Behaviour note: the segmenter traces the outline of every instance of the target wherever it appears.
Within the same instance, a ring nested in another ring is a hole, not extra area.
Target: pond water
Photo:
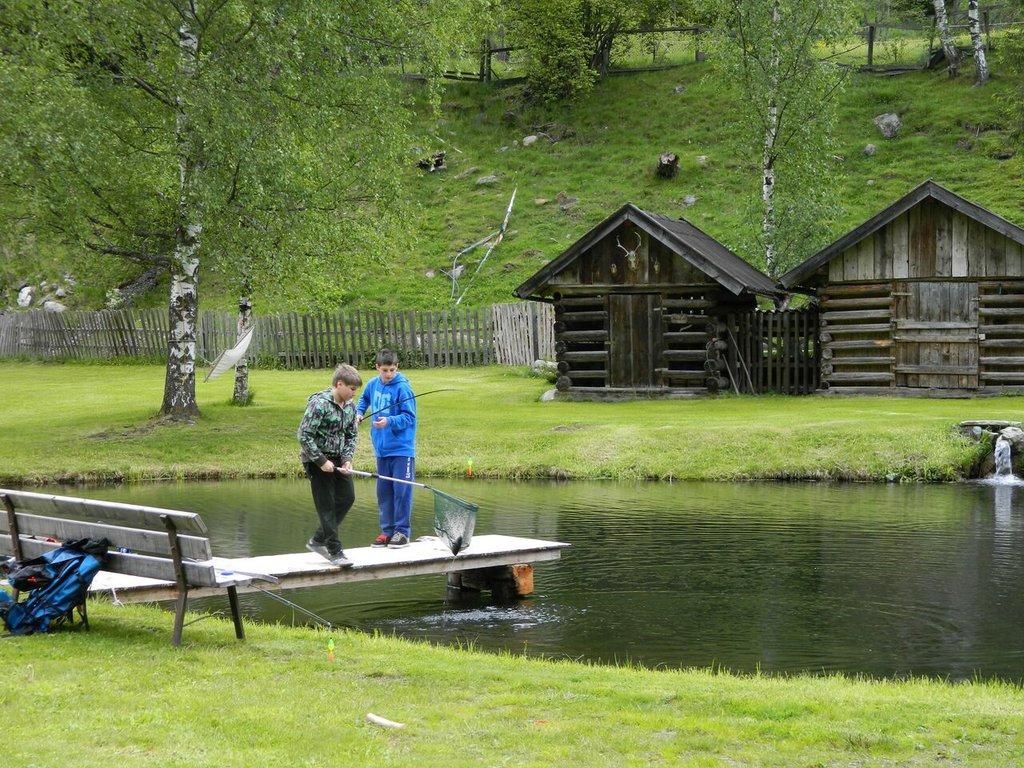
[[[931,675],[951,678],[1024,679],[1024,511],[1020,488],[1010,485],[922,485],[523,483],[470,480],[437,480],[437,487],[481,505],[476,532],[520,535],[571,542],[561,561],[536,565],[536,594],[520,601],[495,605],[488,595],[452,596],[439,575],[289,591],[285,596],[337,625],[434,641],[553,657],[663,667],[719,667],[742,672],[845,672],[876,676]],[[207,520],[217,555],[240,556],[300,551],[314,524],[308,485],[303,479],[65,488],[56,492],[197,511]],[[377,532],[373,487],[359,480],[356,503],[342,527],[342,540],[348,547],[368,545]],[[244,613],[264,620],[302,623],[309,619],[258,593],[242,597]],[[431,533],[432,496],[417,490],[413,536]],[[198,606],[222,611],[225,601],[209,599]]]

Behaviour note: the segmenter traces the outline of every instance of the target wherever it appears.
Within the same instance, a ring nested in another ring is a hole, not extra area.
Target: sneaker
[[[328,559],[330,557],[327,549],[325,545],[317,542],[311,538],[306,544],[307,550]]]
[[[395,532],[392,536],[389,543],[387,545],[388,548],[393,549],[404,548],[409,545],[409,540],[407,536],[400,532]]]
[[[376,538],[371,545],[371,547],[380,548],[387,547],[391,539],[387,534],[381,532]]]
[[[325,555],[331,564],[340,567],[351,567],[353,564],[351,560],[347,558],[343,551],[339,550],[337,553]]]

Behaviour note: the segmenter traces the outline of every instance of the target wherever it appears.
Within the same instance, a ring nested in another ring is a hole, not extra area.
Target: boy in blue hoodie
[[[369,381],[360,397],[356,410],[359,423],[364,417],[373,415],[371,435],[379,475],[411,481],[415,480],[415,455],[416,401],[409,382],[398,370],[398,357],[394,351],[380,350],[376,358],[376,368],[378,375]],[[378,478],[376,487],[381,532],[370,546],[396,549],[408,546],[411,533],[412,486]]]

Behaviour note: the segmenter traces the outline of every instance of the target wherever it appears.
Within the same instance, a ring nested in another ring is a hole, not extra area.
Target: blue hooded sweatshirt
[[[382,416],[388,418],[388,424],[382,429],[371,427],[371,437],[376,457],[415,457],[416,403],[410,384],[400,371],[386,386],[378,377],[372,378],[365,387],[357,406],[357,413],[367,416],[377,412],[369,421],[375,421]]]

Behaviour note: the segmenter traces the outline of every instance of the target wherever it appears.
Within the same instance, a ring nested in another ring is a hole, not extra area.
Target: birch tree
[[[937,29],[939,33],[940,43],[947,61],[949,72],[951,77],[956,75],[960,64],[960,57],[950,31],[946,9],[945,0],[933,0],[933,4]]]
[[[831,150],[835,116],[835,96],[843,83],[843,72],[829,63],[826,49],[849,29],[848,5],[837,0],[725,0],[717,30],[719,73],[738,85],[740,121],[747,148],[757,157],[760,170],[759,231],[752,237],[766,271],[775,278],[796,258],[823,218],[827,218],[832,192],[826,169]]]
[[[975,64],[975,85],[985,85],[989,78],[989,73],[979,17],[979,9],[977,0],[968,0],[968,11],[969,25]]]
[[[395,224],[396,168],[410,142],[410,106],[417,97],[394,75],[398,55],[417,62],[428,75],[440,67],[460,31],[477,10],[473,0],[345,0],[327,3],[308,0],[75,0],[56,4],[38,0],[12,0],[0,22],[0,89],[6,108],[0,112],[0,180],[31,230],[59,237],[71,247],[168,270],[170,327],[162,414],[187,421],[198,414],[195,396],[196,343],[201,265],[231,274],[236,266],[239,241],[246,241],[256,265],[287,261],[292,280],[321,271],[344,250],[344,260],[369,260]],[[275,234],[287,229],[286,248],[272,248]],[[346,271],[338,269],[332,276],[343,285]]]

